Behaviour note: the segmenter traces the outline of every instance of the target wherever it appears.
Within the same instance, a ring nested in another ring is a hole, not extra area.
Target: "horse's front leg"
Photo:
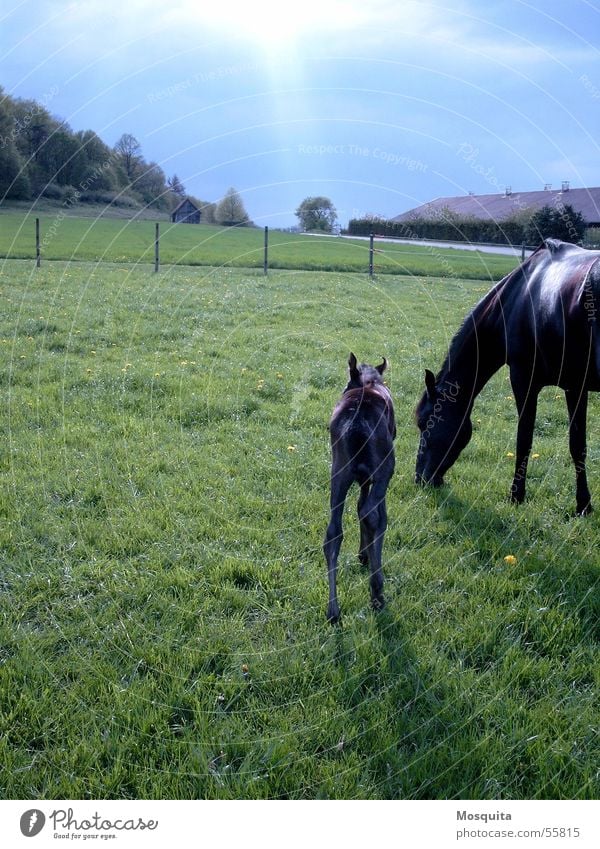
[[[532,445],[534,428],[536,416],[539,387],[533,387],[529,384],[522,386],[520,381],[511,375],[511,380],[519,417],[517,433],[515,467],[515,471],[511,489],[511,502],[516,503],[521,503],[525,500],[527,468]]]
[[[576,476],[576,510],[578,515],[587,515],[592,512],[591,495],[588,487],[585,462],[587,453],[586,442],[586,427],[588,394],[587,390],[577,391],[565,390],[565,395],[569,416],[569,448],[575,466]]]

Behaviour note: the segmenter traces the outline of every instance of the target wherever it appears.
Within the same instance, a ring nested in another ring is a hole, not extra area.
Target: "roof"
[[[581,213],[587,224],[600,223],[600,187],[593,188],[569,188],[564,190],[548,190],[528,192],[507,192],[502,194],[472,195],[438,198],[395,217],[392,221],[405,222],[418,217],[423,218],[438,217],[445,208],[459,215],[472,216],[480,219],[500,221],[524,209],[536,210],[546,206],[558,207],[569,204],[577,211]]]
[[[183,206],[187,204],[192,206],[195,210],[200,211],[200,209],[189,197],[185,197],[170,213],[173,214],[180,210]]]

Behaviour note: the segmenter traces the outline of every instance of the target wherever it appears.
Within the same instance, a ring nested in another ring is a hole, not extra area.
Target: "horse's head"
[[[348,363],[349,369],[349,381],[345,390],[346,391],[363,387],[374,387],[378,385],[383,385],[382,376],[387,367],[387,360],[383,357],[383,362],[379,365],[374,367],[364,363],[358,364],[356,356],[351,352]]]
[[[421,434],[417,456],[415,483],[439,486],[443,483],[444,474],[451,467],[470,440],[472,433],[472,426],[470,418],[471,404],[461,399],[461,388],[459,383],[448,379],[437,384],[432,371],[426,370],[425,379],[426,389],[416,409],[416,421]]]

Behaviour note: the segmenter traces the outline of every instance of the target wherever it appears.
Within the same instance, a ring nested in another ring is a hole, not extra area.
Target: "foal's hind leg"
[[[375,483],[368,498],[363,506],[361,517],[361,525],[365,530],[365,535],[368,541],[367,550],[370,568],[370,585],[372,606],[376,610],[381,610],[385,604],[383,593],[382,553],[384,536],[387,525],[387,513],[385,501],[386,492],[391,475]]]
[[[352,481],[349,477],[333,473],[331,480],[331,512],[330,521],[327,528],[323,548],[324,554],[327,562],[329,589],[329,598],[327,610],[327,620],[332,623],[336,623],[340,617],[340,610],[337,598],[337,589],[336,585],[338,557],[343,537],[342,520],[346,496]]]
[[[361,486],[357,508],[360,525],[360,544],[358,557],[360,562],[363,566],[367,565],[369,561],[367,548],[369,544],[368,531],[361,517],[362,512],[370,491],[371,486],[369,482]]]
[[[592,512],[591,495],[588,487],[585,462],[587,453],[586,444],[586,426],[588,393],[585,389],[580,392],[566,389],[565,394],[569,416],[569,442],[570,452],[575,466],[576,476],[576,510],[578,515],[587,515]]]

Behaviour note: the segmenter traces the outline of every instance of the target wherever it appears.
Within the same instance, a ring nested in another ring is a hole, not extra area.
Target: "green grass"
[[[79,218],[60,207],[51,215],[40,215],[42,259],[146,264],[154,262],[155,224],[150,221]],[[161,221],[160,251],[161,263],[194,266],[262,268],[264,259],[264,234],[261,228],[224,228],[213,225],[174,225]],[[376,273],[425,274],[436,277],[496,280],[516,266],[517,260],[506,256],[412,244],[378,243],[375,259]],[[272,269],[291,269],[347,272],[368,270],[369,258],[368,240],[317,237],[271,231],[269,238],[269,264]],[[22,259],[35,258],[35,215],[11,211],[0,215],[0,257]]]
[[[267,279],[252,271],[172,268],[155,275],[148,269],[55,262],[35,271],[30,263],[8,261],[1,265],[2,447],[0,468],[0,792],[3,798],[590,798],[598,796],[599,513],[584,520],[568,518],[574,507],[574,474],[567,454],[565,403],[552,388],[541,397],[527,504],[519,510],[507,503],[516,418],[504,369],[488,385],[475,405],[475,436],[439,492],[420,491],[412,483],[417,440],[412,418],[425,367],[438,368],[451,334],[488,284],[414,277],[275,272]],[[369,608],[368,578],[358,563],[354,495],[347,511],[339,581],[343,627],[325,624],[326,585],[321,543],[327,519],[329,460],[327,418],[344,385],[349,350],[366,360],[387,356],[398,418],[397,469],[388,497],[390,523],[384,550],[387,609],[377,616]],[[599,501],[598,399],[590,407],[590,480]]]

